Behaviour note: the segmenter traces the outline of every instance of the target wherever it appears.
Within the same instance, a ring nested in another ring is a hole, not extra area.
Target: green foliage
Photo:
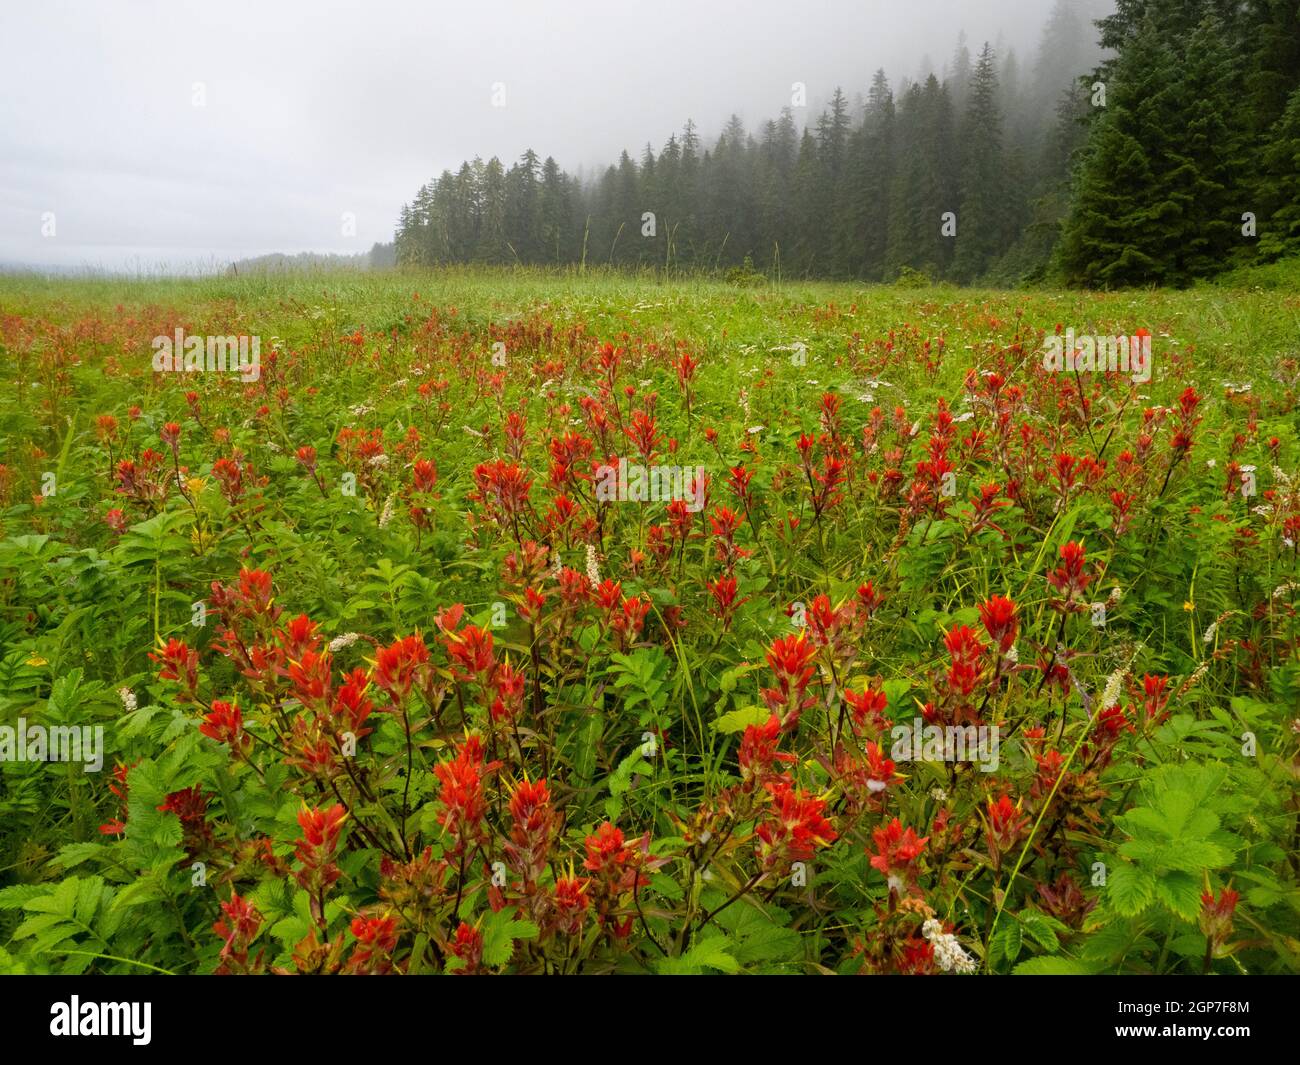
[[[931,940],[950,935],[980,971],[999,974],[1300,972],[1300,890],[1294,868],[1297,557],[1284,524],[1297,509],[1294,333],[1275,296],[1225,285],[1134,295],[961,293],[904,269],[900,286],[631,280],[603,272],[582,279],[531,272],[87,283],[58,287],[0,278],[0,296],[28,326],[27,348],[5,366],[0,413],[34,442],[5,464],[0,565],[0,722],[103,726],[104,773],[53,762],[0,763],[0,972],[334,972],[365,964],[366,922],[392,920],[396,946],[376,963],[415,972],[782,973],[938,971]],[[215,323],[232,303],[295,353],[262,388],[263,415],[238,384],[105,372],[104,350],[126,350],[126,322],[163,305]],[[617,427],[652,408],[662,460],[706,465],[709,502],[676,540],[666,503],[594,505],[586,483],[567,490],[580,515],[565,529],[553,519],[552,443],[570,428],[605,454],[629,450]],[[962,710],[1004,728],[998,769],[898,759],[887,782],[891,732],[844,697],[879,691],[893,725],[953,707],[949,636],[963,625],[981,641],[978,699]],[[1050,377],[1029,357],[1059,321],[1098,330],[1140,321],[1159,331],[1153,381],[1083,380]],[[300,613],[314,623],[332,689],[360,670],[373,708],[348,760],[340,727],[310,751],[317,715],[299,651],[263,671],[239,650],[283,649]],[[773,660],[819,596],[845,631],[815,651],[797,724]],[[188,496],[124,493],[114,463],[155,447],[164,423],[177,420]],[[480,737],[481,835],[458,852],[447,805],[467,735]],[[480,466],[510,459],[509,414],[523,418],[518,463],[532,486],[517,529],[492,510]],[[347,806],[328,887],[311,884],[300,814]],[[530,867],[514,810],[521,787],[547,781],[545,859]],[[410,693],[394,699],[378,662],[403,637],[429,651]],[[1048,580],[1068,542],[1085,544],[1090,582],[1072,612]],[[997,659],[980,610],[996,594],[1017,602],[1016,660]],[[809,150],[852,171],[864,146],[832,111]],[[894,822],[926,839],[913,870],[882,872],[879,839]],[[957,494],[926,499],[920,478],[948,423]],[[1201,397],[1191,451],[1175,462],[1170,436],[1185,388]],[[51,334],[67,336],[69,388],[32,370]],[[159,676],[169,639],[196,655],[197,689]],[[809,494],[839,454],[849,469],[839,498],[815,517]],[[599,869],[598,833],[616,829],[639,877]],[[247,746],[211,737],[216,700],[239,704]],[[47,458],[64,454],[68,495],[32,505]],[[259,916],[242,945],[214,931],[238,898]],[[1203,896],[1239,892],[1231,929],[1215,938]],[[265,616],[240,598],[241,569],[271,575]],[[356,462],[343,432],[377,432],[388,463]],[[491,637],[490,667],[452,655],[470,626]],[[995,847],[989,805],[1005,795],[1020,823]],[[212,470],[237,456],[246,488],[229,499]],[[504,663],[522,679],[516,708],[494,707]],[[793,850],[785,827],[818,821],[834,830]],[[676,373],[681,351],[699,356],[689,410]],[[1168,677],[1168,706],[1146,710],[1143,676]],[[870,138],[902,137],[879,94]],[[1097,460],[1063,490],[1056,456]],[[604,401],[603,337],[624,347]],[[514,211],[544,192],[504,173]],[[737,516],[731,558],[713,524],[725,505]],[[1124,718],[1109,738],[1096,716],[1106,691]],[[968,85],[967,116],[990,85],[986,62]],[[1246,499],[1228,478],[1253,465],[1258,497]],[[416,491],[413,468],[433,460],[437,484]],[[990,521],[977,516],[980,487],[997,483]],[[732,468],[754,472],[746,503],[730,484]],[[1134,495],[1127,528],[1116,517],[1114,490]],[[654,176],[703,163],[680,150]],[[736,579],[735,609],[720,608],[728,573]],[[97,415],[114,415],[118,436],[100,437]],[[490,362],[495,338],[506,337],[507,365]],[[360,474],[356,496],[339,490],[343,472]],[[294,453],[315,447],[317,479]],[[867,581],[880,601],[857,611]],[[1065,669],[1042,681],[1054,652]]]

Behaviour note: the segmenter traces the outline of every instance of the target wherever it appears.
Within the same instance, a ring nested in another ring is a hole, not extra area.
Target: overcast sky
[[[647,139],[657,149],[690,116],[709,142],[733,110],[753,128],[790,102],[791,82],[806,82],[812,118],[838,83],[851,96],[865,92],[872,70],[884,66],[893,81],[916,74],[925,55],[941,73],[963,28],[973,51],[1000,36],[1024,57],[1036,42],[1052,0],[675,0],[620,4],[610,0],[368,0],[353,4],[319,0],[103,0],[4,0],[0,7],[0,262],[63,266],[183,268],[274,251],[360,252],[392,237],[398,211],[424,181],[474,155],[514,160],[529,146],[571,171],[612,161],[625,146],[637,156]],[[493,105],[494,83],[503,83],[505,107]],[[355,215],[355,236],[344,235],[344,213]]]

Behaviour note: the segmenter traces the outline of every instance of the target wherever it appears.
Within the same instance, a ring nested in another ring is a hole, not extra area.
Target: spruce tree
[[[1070,214],[1064,226],[1058,253],[1059,264],[1068,283],[1102,287],[1164,282],[1174,273],[1176,253],[1168,229],[1181,207],[1165,200],[1160,154],[1169,88],[1177,76],[1178,59],[1164,43],[1154,22],[1148,20],[1128,42],[1111,68],[1105,110],[1094,122],[1075,180]]]
[[[996,59],[989,44],[985,43],[971,80],[966,114],[961,129],[961,204],[958,214],[958,234],[952,270],[954,279],[964,283],[972,282],[986,271],[992,261],[1006,249],[1009,218],[1005,182],[1006,175],[1002,142],[1002,121],[998,103],[999,89],[996,70]]]
[[[1268,145],[1263,156],[1260,179],[1259,252],[1264,259],[1274,259],[1286,254],[1300,254],[1300,87],[1291,94],[1285,111],[1269,133]]]

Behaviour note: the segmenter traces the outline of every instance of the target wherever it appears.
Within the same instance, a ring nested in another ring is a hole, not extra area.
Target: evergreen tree
[[[1287,107],[1270,132],[1268,146],[1263,154],[1260,185],[1259,243],[1261,256],[1266,259],[1274,259],[1286,254],[1300,254],[1300,87],[1291,93]]]
[[[971,80],[967,110],[962,126],[961,141],[961,206],[958,212],[958,233],[952,275],[957,281],[969,283],[982,275],[993,260],[1007,248],[1009,223],[1006,196],[1001,121],[998,100],[999,89],[993,50],[986,41]]]
[[[844,262],[850,275],[881,281],[885,273],[886,245],[889,226],[889,202],[894,160],[895,109],[893,95],[884,71],[876,70],[869,93],[863,124],[856,133],[852,149],[852,171],[843,229],[851,238]]]
[[[1070,214],[1063,230],[1058,260],[1069,282],[1091,286],[1116,286],[1164,281],[1173,273],[1176,254],[1168,225],[1179,206],[1165,202],[1160,146],[1169,88],[1177,76],[1177,57],[1164,43],[1154,22],[1148,20],[1126,44],[1110,71],[1106,109],[1094,124],[1076,182]]]

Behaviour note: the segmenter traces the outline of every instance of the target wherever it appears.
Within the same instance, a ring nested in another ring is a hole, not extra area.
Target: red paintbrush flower
[[[213,924],[213,932],[224,941],[219,956],[220,964],[216,970],[217,974],[247,973],[257,968],[261,958],[260,953],[250,969],[248,952],[263,922],[262,916],[253,904],[232,891],[230,901],[219,904],[224,916]]]
[[[184,690],[177,696],[179,702],[191,701],[197,692],[197,678],[198,654],[181,641],[172,637],[158,653],[150,652],[148,657],[161,665],[158,676],[160,680],[180,682]]]
[[[760,783],[773,774],[775,762],[795,763],[798,757],[789,753],[778,753],[777,748],[781,734],[780,721],[776,714],[771,714],[764,725],[747,725],[743,734],[738,754],[738,759],[744,790],[751,790],[755,782]]]
[[[431,656],[419,633],[397,639],[392,645],[377,649],[374,670],[374,683],[388,695],[394,706],[400,705],[409,694]]]
[[[761,690],[768,708],[781,714],[783,730],[790,731],[796,728],[802,712],[815,700],[810,696],[805,696],[805,691],[814,674],[813,660],[817,653],[817,648],[801,634],[776,638],[766,656],[767,664],[776,676],[776,687]]]
[[[449,948],[450,952],[465,964],[453,970],[456,975],[472,975],[477,973],[480,969],[483,947],[483,936],[479,930],[462,921],[457,929],[454,941]]]
[[[454,674],[458,680],[486,683],[495,665],[492,634],[490,630],[469,623],[459,632],[446,635],[444,641]]]
[[[827,846],[837,838],[837,833],[823,814],[826,802],[795,788],[787,780],[776,778],[765,785],[773,801],[769,816],[755,828],[756,852],[765,869],[811,858],[817,846]]]
[[[891,822],[882,828],[873,829],[872,834],[876,852],[870,859],[870,864],[885,876],[892,892],[901,894],[904,889],[915,891],[915,882],[918,871],[916,866],[930,837],[917,837],[915,831],[910,827],[905,830],[898,818],[894,817]]]
[[[980,619],[990,639],[997,644],[999,653],[1006,654],[1014,644],[1018,633],[1018,621],[1016,605],[1009,597],[995,595],[978,607]]]
[[[484,763],[482,740],[477,734],[470,734],[458,747],[453,758],[433,767],[441,785],[439,800],[443,808],[437,819],[451,837],[452,845],[449,853],[458,855],[474,844],[487,839],[487,833],[483,821],[487,808],[485,792],[485,776],[500,766],[500,762]]]
[[[234,752],[244,752],[252,741],[243,731],[241,709],[235,704],[214,700],[209,711],[199,729],[201,733],[219,742],[230,746]]]
[[[555,818],[551,807],[549,791],[545,779],[532,782],[525,777],[512,791],[509,801],[509,809],[512,820],[510,840],[504,847],[509,864],[522,876],[525,891],[530,892],[546,867],[555,826]]]
[[[1013,804],[1005,794],[995,801],[991,800],[987,803],[986,828],[986,839],[994,869],[1000,868],[1002,855],[1012,847],[1022,836],[1028,824],[1028,816],[1021,813],[1020,804]]]

